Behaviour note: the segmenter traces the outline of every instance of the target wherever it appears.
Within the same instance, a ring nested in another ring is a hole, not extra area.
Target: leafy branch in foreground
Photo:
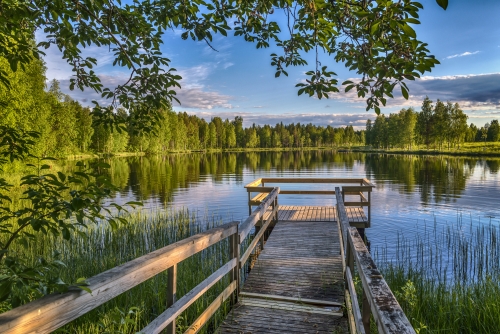
[[[110,168],[107,164],[101,162],[93,166],[88,166],[81,162],[77,163],[78,171],[68,175],[62,172],[50,173],[52,166],[46,162],[56,159],[36,157],[30,154],[30,147],[38,134],[34,132],[25,132],[0,125],[0,165],[12,160],[36,159],[36,164],[27,164],[28,168],[34,169],[35,173],[23,176],[19,185],[23,190],[21,202],[13,205],[9,192],[14,186],[8,183],[5,178],[0,178],[0,302],[8,299],[13,307],[42,295],[55,291],[64,292],[72,285],[85,289],[85,279],[80,279],[71,283],[64,282],[58,275],[59,269],[66,265],[59,260],[59,254],[56,249],[51,259],[39,257],[35,263],[29,263],[21,256],[22,251],[37,243],[37,237],[43,234],[70,240],[74,234],[85,238],[87,225],[107,222],[114,229],[121,223],[127,223],[119,214],[126,209],[115,203],[104,206],[102,201],[108,197],[115,188],[102,173],[96,172],[96,168]],[[141,205],[137,202],[128,202],[130,206]]]
[[[229,22],[234,23],[234,35],[243,37],[246,41],[256,43],[256,48],[268,48],[273,42],[282,52],[271,54],[271,64],[276,68],[276,76],[287,75],[286,67],[308,65],[302,54],[313,52],[317,55],[311,78],[298,92],[324,97],[338,90],[337,80],[322,73],[334,73],[321,64],[321,58],[330,57],[353,71],[361,78],[359,83],[343,82],[347,89],[356,88],[358,96],[367,100],[367,109],[374,108],[378,113],[380,104],[385,105],[387,97],[392,97],[395,86],[400,85],[403,96],[408,97],[408,90],[403,81],[413,80],[440,63],[429,52],[427,44],[418,40],[412,25],[420,24],[418,12],[424,7],[418,2],[407,0],[390,1],[384,0],[354,0],[338,1],[316,0],[267,0],[251,1],[221,0],[203,1],[137,0],[123,3],[119,0],[5,0],[0,3],[0,56],[5,57],[14,71],[25,66],[31,59],[42,57],[44,49],[56,46],[62,53],[62,57],[72,68],[73,76],[70,80],[70,88],[91,89],[100,94],[106,103],[94,102],[93,112],[96,120],[107,126],[124,124],[123,117],[114,112],[120,106],[132,111],[138,128],[144,127],[149,130],[147,121],[159,118],[158,110],[177,100],[175,88],[180,88],[180,77],[160,50],[165,32],[170,29],[180,29],[182,38],[204,41],[211,46],[214,33],[226,36],[231,29]],[[128,77],[114,87],[105,87],[96,69],[100,64],[98,59],[84,55],[82,50],[90,46],[104,47],[113,54],[113,65],[129,70]],[[0,81],[8,87],[9,79],[5,71],[0,74]],[[436,0],[439,5],[446,10],[448,0]],[[32,42],[36,31],[40,37],[38,44]]]

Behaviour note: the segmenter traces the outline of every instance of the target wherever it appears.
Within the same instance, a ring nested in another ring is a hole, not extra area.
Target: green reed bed
[[[31,261],[37,261],[40,257],[51,258],[55,248],[60,252],[60,260],[66,264],[61,273],[61,278],[66,281],[75,281],[80,277],[90,277],[172,243],[221,224],[219,219],[206,219],[201,224],[197,217],[185,210],[174,213],[156,212],[151,213],[137,212],[126,218],[129,223],[113,230],[106,226],[96,226],[89,228],[86,239],[77,234],[69,241],[46,236],[42,236],[26,250],[19,247],[18,251]],[[166,309],[167,291],[167,272],[156,276],[108,302],[57,331],[59,333],[136,333]],[[227,239],[189,258],[178,265],[177,298],[181,297],[219,268],[229,260],[229,251]],[[178,332],[183,332],[229,283],[229,278],[225,277],[180,316],[177,321]],[[227,301],[202,332],[212,332],[230,309]]]
[[[431,227],[420,228],[420,232],[415,238],[409,238],[399,235],[395,250],[391,250],[393,256],[389,257],[387,246],[373,251],[375,259],[388,283],[404,310],[408,318],[417,331],[421,333],[498,333],[500,329],[500,227],[498,222],[480,223],[464,223],[460,215],[456,223],[440,228],[435,224]]]

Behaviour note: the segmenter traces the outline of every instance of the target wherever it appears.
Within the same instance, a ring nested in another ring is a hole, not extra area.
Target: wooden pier
[[[72,290],[66,293],[50,295],[0,315],[0,333],[50,333],[111,299],[162,272],[168,270],[168,281],[165,288],[168,292],[167,309],[142,329],[141,333],[177,333],[175,319],[209,289],[226,276],[230,282],[184,333],[198,333],[225,302],[230,301],[231,310],[216,332],[249,334],[266,333],[370,333],[370,326],[376,326],[379,333],[416,333],[412,327],[371,257],[358,230],[367,228],[371,225],[370,200],[373,185],[366,179],[273,179],[257,179],[246,186],[250,216],[245,221],[226,224],[172,244],[88,279],[90,294],[81,290]],[[178,300],[176,294],[177,264],[195,254],[222,241],[229,246],[229,261]],[[333,196],[335,204],[331,206],[291,206],[278,203],[278,197],[288,194],[300,194]],[[327,184],[327,190],[290,189],[281,191],[278,183]],[[360,307],[353,279],[354,272],[358,275],[362,291]]]
[[[322,216],[315,221],[315,216],[299,215],[289,217],[287,221],[279,219],[264,247],[258,257],[242,287],[238,303],[219,330],[220,333],[348,333],[348,319],[343,316],[344,294],[343,266],[341,257],[338,225],[331,214],[329,222]],[[316,211],[309,207],[295,207],[296,212],[312,212]],[[290,210],[286,208],[284,212],[279,211],[279,216],[285,216]]]

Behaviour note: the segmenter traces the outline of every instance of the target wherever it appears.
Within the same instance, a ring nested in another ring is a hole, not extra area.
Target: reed
[[[42,257],[48,259],[52,258],[55,250],[59,252],[58,258],[67,265],[60,271],[60,277],[66,281],[75,281],[80,277],[90,277],[172,243],[221,224],[222,220],[215,218],[205,218],[201,223],[199,218],[185,209],[177,212],[139,211],[127,217],[128,223],[114,230],[106,226],[97,226],[89,227],[86,238],[77,235],[69,241],[49,236],[41,236],[28,249],[20,248],[14,251],[23,252],[24,257],[30,261],[37,261]],[[58,333],[136,333],[166,309],[167,291],[167,272],[156,276],[121,295],[56,331]],[[177,297],[180,298],[229,260],[229,251],[227,239],[189,258],[178,265]],[[229,283],[230,278],[226,277],[209,290],[206,294],[186,310],[177,320],[178,331],[183,332]],[[201,332],[212,332],[230,309],[227,301],[212,320]],[[0,312],[9,309],[9,304],[3,303]]]
[[[462,216],[458,216],[457,223],[440,227],[434,222],[434,226],[424,226],[419,234],[414,237],[408,238],[400,234],[394,250],[385,246],[374,251],[375,262],[379,264],[381,271],[412,324],[419,333],[497,333],[500,327],[500,242],[500,226],[492,221],[485,223],[473,223],[472,218],[469,223],[464,223]]]

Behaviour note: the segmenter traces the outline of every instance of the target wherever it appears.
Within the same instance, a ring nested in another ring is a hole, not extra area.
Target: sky
[[[180,39],[180,31],[170,31],[165,35],[162,52],[172,61],[171,65],[184,78],[180,81],[182,88],[176,93],[182,105],[174,104],[174,111],[184,111],[209,120],[215,116],[232,119],[236,116],[243,116],[244,126],[295,122],[337,126],[351,125],[358,129],[363,129],[367,119],[373,119],[377,116],[373,111],[365,112],[366,102],[353,92],[332,94],[329,99],[320,99],[297,95],[296,84],[306,78],[305,71],[312,69],[312,65],[288,69],[289,77],[274,78],[274,68],[270,65],[272,49],[256,49],[254,44],[245,41],[240,37],[227,37],[216,35],[212,44],[217,51],[212,50],[206,43]],[[400,95],[388,100],[387,106],[381,109],[383,114],[398,112],[401,108],[415,107],[416,112],[420,110],[423,99],[427,96],[433,100],[457,102],[469,117],[469,121],[479,126],[500,117],[500,0],[449,0],[449,7],[445,12],[432,0],[421,0],[424,8],[420,13],[421,24],[414,26],[419,40],[429,43],[428,49],[442,63],[414,82],[408,82],[410,97],[407,101]],[[65,64],[56,48],[52,47],[46,51],[47,78],[60,80],[63,91],[86,106],[91,101],[100,97],[91,91],[69,91],[69,79],[72,74],[69,66]],[[112,65],[112,56],[105,48],[91,47],[85,51],[97,58],[99,63],[97,69],[103,83],[112,84],[125,83],[128,72]],[[343,64],[335,62],[332,55],[319,58],[322,63],[338,74],[339,82],[356,77],[356,73],[348,71]],[[312,60],[313,55],[307,55],[306,59]],[[37,35],[38,40],[44,36]]]

